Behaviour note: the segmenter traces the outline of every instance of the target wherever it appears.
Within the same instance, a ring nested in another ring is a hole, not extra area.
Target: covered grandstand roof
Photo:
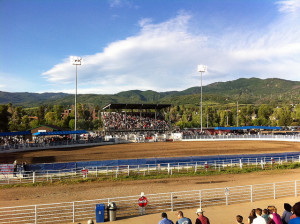
[[[20,131],[18,132],[4,132],[0,133],[0,136],[10,136],[25,135],[31,135],[31,132],[29,131]]]
[[[62,135],[77,134],[84,134],[88,132],[84,130],[78,130],[76,131],[63,131],[47,132],[38,132],[33,134],[33,135],[38,136],[54,135]]]
[[[159,109],[167,108],[171,106],[171,104],[108,104],[102,108],[103,110],[112,109],[156,109],[161,110]]]
[[[257,129],[272,130],[281,130],[281,127],[277,127],[263,126],[241,126],[239,127],[216,127],[215,130],[238,130],[253,129]]]

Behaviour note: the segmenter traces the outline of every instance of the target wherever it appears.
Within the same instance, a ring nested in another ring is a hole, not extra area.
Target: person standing
[[[185,217],[184,216],[182,211],[178,211],[177,215],[178,219],[179,220],[175,223],[178,224],[192,224],[191,220],[189,218]]]
[[[157,224],[174,224],[173,221],[169,220],[166,213],[164,211],[161,215],[162,220]]]
[[[267,223],[282,224],[281,218],[279,214],[277,214],[277,210],[275,206],[268,206],[268,210],[270,211],[269,218],[269,222]]]
[[[204,211],[203,212],[202,208],[198,209],[197,209],[196,213],[198,216],[198,217],[195,222],[195,224],[210,224],[209,219],[205,216],[203,215]]]
[[[292,206],[288,203],[284,203],[284,207],[285,211],[283,213],[282,218],[281,216],[282,222],[284,224],[289,224],[290,217],[292,216],[292,211],[291,213]]]
[[[266,220],[262,217],[262,209],[258,208],[256,210],[256,217],[253,221],[253,224],[266,224]]]
[[[289,220],[289,224],[300,224],[300,202],[298,202],[294,204],[293,209],[292,209],[294,213],[296,216],[297,217]]]
[[[139,209],[139,215],[144,215],[146,214],[145,209],[145,208],[147,205],[148,201],[146,197],[144,196],[144,192],[141,192],[141,196],[138,201]]]

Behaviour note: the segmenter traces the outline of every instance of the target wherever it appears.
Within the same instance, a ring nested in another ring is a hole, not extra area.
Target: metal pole
[[[75,132],[77,129],[77,63],[76,65],[76,74],[75,89]]]
[[[237,103],[237,128],[239,124],[238,123],[238,100]]]
[[[202,132],[202,72],[200,72],[201,74],[201,134]]]

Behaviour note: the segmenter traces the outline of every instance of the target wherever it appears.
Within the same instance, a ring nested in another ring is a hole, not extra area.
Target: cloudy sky
[[[216,82],[255,77],[260,78],[279,78],[300,81],[300,0],[189,0],[41,0],[0,0],[0,91],[19,92],[75,92],[75,66],[70,63],[70,56],[79,56],[83,58],[82,65],[78,67],[78,93],[87,93],[110,94],[133,89],[162,91],[181,90],[194,86],[200,86],[200,75],[197,71],[197,64],[206,64],[209,70],[203,75],[203,85]]]

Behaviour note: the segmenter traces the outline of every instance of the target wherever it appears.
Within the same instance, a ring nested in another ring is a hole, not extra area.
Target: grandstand
[[[101,114],[103,122],[105,132],[111,134],[122,132],[125,133],[131,132],[142,133],[150,133],[158,132],[162,133],[171,129],[170,121],[166,121],[165,117],[165,113],[167,109],[171,107],[171,104],[108,104],[102,108],[103,112]]]

